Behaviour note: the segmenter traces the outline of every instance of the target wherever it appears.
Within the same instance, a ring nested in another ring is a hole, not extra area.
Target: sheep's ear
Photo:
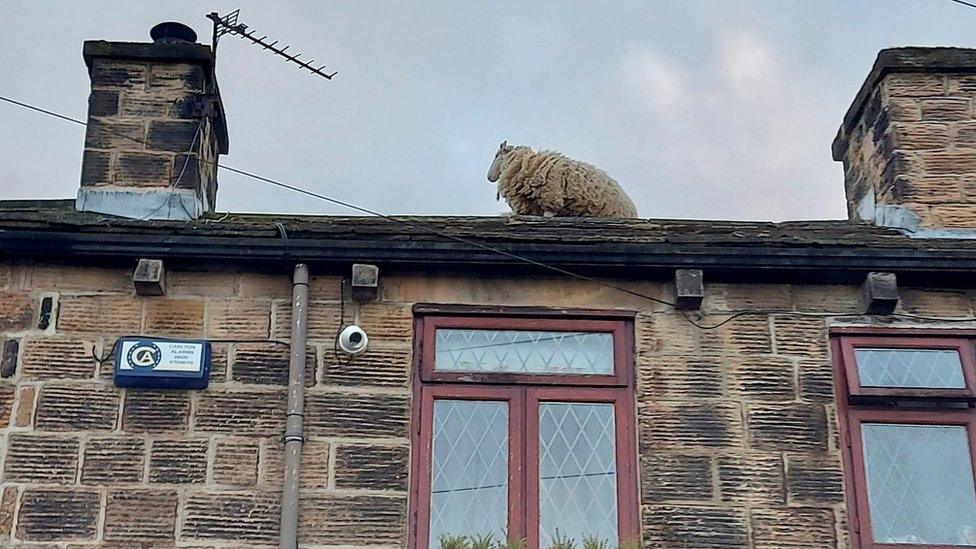
[[[507,146],[507,140],[506,140],[501,143],[499,148],[501,149],[505,149]]]

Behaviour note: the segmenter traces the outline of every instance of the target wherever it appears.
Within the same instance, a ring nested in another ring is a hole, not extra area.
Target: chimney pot
[[[163,22],[156,25],[150,30],[150,36],[156,44],[175,43],[187,42],[190,43],[195,43],[197,39],[197,35],[193,29],[186,25],[178,22]]]

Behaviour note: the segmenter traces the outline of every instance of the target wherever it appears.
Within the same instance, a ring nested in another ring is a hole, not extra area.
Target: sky
[[[631,195],[642,217],[768,220],[844,218],[842,166],[830,158],[830,145],[843,116],[881,48],[909,45],[976,47],[976,10],[941,0],[800,0],[428,1],[334,0],[327,2],[0,0],[0,94],[74,117],[85,118],[89,82],[81,54],[83,40],[149,41],[148,30],[157,22],[176,19],[195,28],[202,42],[210,42],[211,26],[204,14],[241,8],[240,21],[340,73],[330,81],[311,75],[278,57],[230,36],[219,42],[217,72],[229,126],[230,152],[220,162],[388,214],[498,215],[509,210],[485,175],[500,141],[554,150],[601,167]],[[0,199],[69,198],[77,192],[85,129],[0,102]],[[242,212],[351,214],[355,212],[227,172],[220,172],[217,210]]]

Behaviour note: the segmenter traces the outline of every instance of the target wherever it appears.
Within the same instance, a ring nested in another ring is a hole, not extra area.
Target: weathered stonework
[[[782,312],[743,316],[713,331],[694,328],[680,312],[567,283],[581,293],[551,291],[553,280],[492,279],[487,294],[471,278],[388,275],[378,303],[346,303],[346,322],[357,321],[371,335],[371,349],[360,358],[337,360],[331,343],[339,323],[338,278],[319,278],[311,306],[305,443],[302,464],[301,546],[400,547],[407,543],[413,306],[417,302],[494,305],[527,304],[555,307],[584,307],[634,310],[642,535],[645,548],[849,547],[847,518],[826,319]],[[98,368],[90,352],[107,353],[120,329],[137,326],[149,334],[239,338],[288,337],[288,278],[226,271],[202,272],[172,271],[166,297],[140,297],[112,270],[22,264],[3,290],[35,308],[42,296],[53,296],[57,304],[48,329],[0,318],[0,340],[19,342],[12,369],[0,384],[0,444],[4,489],[0,510],[0,544],[49,543],[110,547],[155,546],[276,547],[281,477],[287,347],[270,344],[236,343],[214,345],[212,385],[203,392],[119,390],[112,385],[110,368]],[[742,309],[813,312],[859,310],[857,286],[706,284],[702,323],[709,324]],[[972,290],[904,288],[905,311],[938,312],[943,316],[970,316],[976,294]],[[669,291],[664,283],[646,282],[643,290],[658,296]],[[66,520],[53,520],[53,505]],[[19,306],[8,314],[21,319]]]
[[[901,207],[917,217],[924,228],[976,228],[976,120],[974,113],[976,59],[969,50],[946,48],[899,48],[882,51],[860,94],[849,112],[834,144],[834,158],[844,163],[848,211],[851,218],[881,224],[905,225],[896,211],[884,211],[884,207]]]

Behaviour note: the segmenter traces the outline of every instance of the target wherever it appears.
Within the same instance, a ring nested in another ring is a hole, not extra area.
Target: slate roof
[[[619,220],[571,218],[444,216],[397,216],[398,222],[374,217],[219,213],[194,221],[139,221],[74,210],[71,200],[29,201],[0,201],[0,253],[19,255],[110,257],[165,257],[233,261],[249,260],[331,262],[367,261],[407,267],[441,266],[524,266],[524,262],[449,237],[456,237],[555,265],[585,267],[595,270],[615,269],[614,274],[636,269],[709,268],[727,271],[804,271],[833,270],[863,273],[869,270],[933,273],[976,271],[976,240],[911,238],[902,231],[842,220],[774,222],[651,219]]]

